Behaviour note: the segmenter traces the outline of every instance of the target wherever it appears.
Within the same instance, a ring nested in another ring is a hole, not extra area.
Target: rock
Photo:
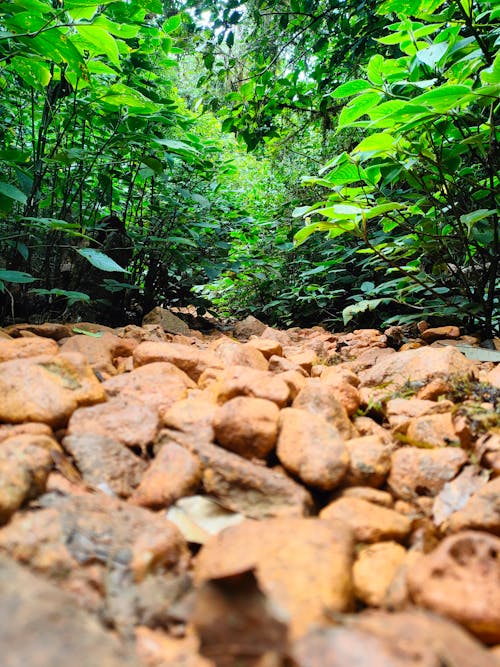
[[[313,414],[322,416],[328,423],[336,428],[344,439],[348,439],[354,436],[353,428],[346,411],[342,404],[337,400],[335,389],[330,385],[323,383],[318,379],[310,379],[296,397],[292,403],[292,407],[308,411]]]
[[[301,366],[286,358],[281,356],[274,355],[269,358],[269,365],[268,370],[274,373],[280,374],[291,371],[294,371],[300,374],[303,378],[307,378],[308,374]]]
[[[448,526],[448,519],[454,513],[464,508],[473,494],[474,494],[487,484],[489,476],[488,470],[481,470],[477,465],[466,465],[460,473],[452,480],[446,483],[434,500],[432,510],[433,522],[443,530]]]
[[[352,560],[352,537],[348,528],[340,522],[325,522],[315,518],[305,519],[275,519],[257,522],[249,521],[227,529],[210,540],[201,550],[195,564],[195,581],[198,585],[205,582],[223,579],[254,570],[259,587],[281,611],[282,615],[290,621],[291,634],[303,633],[317,622],[325,622],[328,613],[345,611],[349,609],[352,603],[351,564]]]
[[[500,433],[489,431],[478,438],[474,445],[474,451],[478,461],[487,468],[491,469],[494,476],[500,476]],[[1,437],[1,426],[0,428],[0,439]]]
[[[60,591],[55,585],[44,581],[5,556],[0,554],[0,617],[5,620],[0,625],[0,651],[3,667],[67,667],[69,663],[74,667],[89,667],[94,664],[103,667],[140,667],[131,652],[119,642],[115,634],[104,629],[97,619],[78,607],[68,594]]]
[[[443,339],[456,339],[460,337],[460,329],[456,326],[445,326],[441,327],[429,328],[421,333],[421,337],[425,343],[429,344],[435,341]]]
[[[104,404],[90,407],[77,409],[72,415],[68,424],[67,432],[70,436],[84,434],[106,436],[119,442],[129,447],[137,447],[144,451],[149,444],[153,443],[160,429],[160,421],[157,409],[126,398],[117,397],[111,399]]]
[[[131,339],[124,339],[105,331],[101,336],[97,338],[86,335],[75,335],[61,343],[61,352],[76,352],[82,354],[93,369],[107,376],[111,376],[116,375],[117,370],[113,362],[115,358],[131,356],[136,343]]]
[[[180,498],[191,495],[196,492],[201,482],[202,469],[199,459],[183,447],[173,442],[163,445],[145,473],[140,484],[130,499],[132,503],[141,506],[156,509],[168,507]]]
[[[286,351],[285,355],[288,360],[300,367],[309,375],[311,372],[313,365],[319,363],[319,359],[317,354],[311,349],[305,349],[307,350],[291,352],[293,351]]]
[[[72,329],[71,325],[66,325],[57,323],[31,324],[23,323],[9,326],[5,331],[11,336],[15,338],[22,335],[24,332],[28,332],[34,335],[41,337],[51,338],[56,341],[73,335]]]
[[[43,338],[35,336],[28,338],[16,338],[8,340],[0,339],[0,362],[2,362],[41,355],[54,355],[59,352],[59,348],[56,342],[48,338]]]
[[[133,354],[134,364],[137,367],[156,362],[169,362],[185,373],[195,382],[197,382],[202,373],[209,368],[223,368],[223,363],[211,350],[201,350],[193,346],[176,343],[152,342],[147,341],[139,344],[135,349]]]
[[[272,517],[299,517],[310,513],[312,501],[307,491],[284,474],[246,460],[235,454],[215,445],[201,442],[195,439],[185,440],[181,443],[200,458],[203,470],[203,484],[205,491],[213,497],[226,509],[241,513],[250,518],[261,519]],[[171,432],[160,437],[160,442],[171,442],[176,436]]]
[[[386,348],[385,344],[382,340],[379,345],[380,346],[374,347],[362,348],[360,353],[356,354],[356,358],[349,362],[348,366],[352,372],[357,373],[366,369],[370,368],[392,356],[395,354],[395,350],[391,348]],[[346,348],[348,352],[348,358],[354,353],[356,353],[357,347],[351,347]]]
[[[305,376],[298,372],[294,370],[291,370],[280,373],[278,377],[288,385],[289,391],[289,400],[293,401],[303,387],[305,386],[306,380]]]
[[[115,329],[116,335],[122,338],[131,339],[139,343],[144,341],[167,342],[172,338],[172,335],[166,333],[160,324],[150,324],[142,327],[135,325],[129,325]]]
[[[3,399],[0,403],[0,421],[16,423],[25,422],[43,422],[55,428],[64,425],[73,411],[80,405],[91,405],[105,400],[105,393],[90,367],[80,354],[61,354],[52,356],[46,355],[8,361],[0,364],[0,395]]]
[[[438,401],[443,396],[450,393],[453,389],[451,383],[444,378],[436,378],[427,384],[419,389],[416,395],[417,399],[434,401]]]
[[[471,531],[465,531],[444,539],[433,552],[419,559],[410,569],[407,575],[409,588],[414,602],[455,620],[488,644],[500,642],[500,539],[487,533]]]
[[[23,503],[44,493],[49,473],[52,467],[52,458],[48,450],[28,442],[19,442],[19,438],[26,438],[26,436],[18,436],[5,440],[0,446],[0,524],[6,522]]]
[[[187,374],[169,362],[153,362],[110,379],[102,384],[108,396],[115,397],[120,397],[125,400],[131,400],[138,403],[142,403],[148,406],[157,408],[162,419],[165,413],[178,401],[187,397],[188,390],[196,387],[195,383],[191,380]]]
[[[460,445],[460,440],[458,435],[454,426],[452,415],[449,411],[442,414],[433,414],[413,419],[409,421],[406,433],[406,440],[411,444],[418,447],[445,447],[451,445]]]
[[[248,341],[248,346],[254,347],[268,360],[273,356],[281,357],[283,353],[282,345],[277,341],[263,338],[254,338]]]
[[[359,498],[368,502],[385,507],[392,508],[394,505],[394,500],[392,496],[389,492],[366,486],[352,486],[341,490],[339,495],[342,497],[346,497]]]
[[[382,606],[392,582],[406,558],[406,550],[398,543],[391,541],[382,542],[366,547],[361,550],[353,567],[353,577],[355,596],[369,606]]]
[[[148,465],[116,440],[106,436],[86,432],[68,436],[63,441],[63,446],[72,456],[86,484],[95,490],[99,490],[109,495],[115,495],[121,497],[128,497],[138,485],[144,472]]]
[[[343,497],[327,505],[320,513],[320,519],[333,519],[343,521],[351,527],[357,541],[373,543],[385,540],[402,540],[408,535],[411,529],[411,521],[405,516],[396,511],[367,502],[358,498]]]
[[[461,449],[455,448],[421,449],[409,446],[401,448],[392,453],[392,463],[388,483],[396,497],[406,500],[413,500],[419,496],[434,497],[440,492],[444,485],[455,477],[468,460],[466,453]]]
[[[0,424],[0,443],[8,438],[20,435],[46,435],[50,438],[53,433],[51,428],[46,424],[35,422],[28,422],[23,424]]]
[[[261,334],[260,334],[262,338],[265,338],[279,341],[284,347],[291,345],[291,339],[289,334],[284,331],[271,327],[267,326]]]
[[[218,409],[215,415],[213,425],[216,440],[221,446],[249,459],[256,458],[265,458],[275,447],[278,435],[278,424],[280,412],[276,404],[268,400],[243,396],[239,396],[228,401]]]
[[[342,437],[337,429],[319,414],[309,413],[305,410],[294,408],[287,408],[281,411],[279,436],[277,446],[277,455],[286,470],[297,476],[305,483],[315,488],[326,491],[334,489],[346,474],[349,463],[349,454]]]
[[[500,364],[497,364],[494,369],[487,374],[485,379],[486,381],[487,382],[495,387],[500,389]]]
[[[256,318],[250,315],[244,319],[234,325],[233,330],[235,337],[244,339],[248,339],[251,335],[259,336],[263,333],[266,328],[266,325]]]
[[[496,477],[483,486],[478,491],[471,495],[464,507],[450,516],[450,530],[455,531],[466,529],[475,529],[488,531],[496,535],[500,535],[500,477]]]
[[[345,441],[349,456],[349,468],[346,476],[344,480],[344,484],[349,486],[364,485],[372,487],[378,487],[383,484],[389,472],[391,465],[390,451],[387,446],[378,436],[369,435],[351,439]]]
[[[182,667],[215,667],[215,663],[200,656],[198,652],[200,641],[191,630],[185,637],[173,637],[158,629],[153,630],[145,626],[140,626],[135,629],[136,641],[136,652],[144,667],[164,667],[168,665]]]
[[[162,423],[168,428],[172,429],[195,436],[203,441],[210,442],[214,439],[213,421],[217,410],[217,406],[206,393],[201,392],[198,394],[191,393],[188,398],[176,401],[167,411],[161,413]]]
[[[273,375],[269,372],[250,368],[242,366],[231,366],[221,373],[218,380],[215,385],[214,390],[218,402],[223,403],[237,396],[251,396],[257,398],[265,399],[276,403],[279,407],[283,407],[289,402],[290,390],[287,383],[278,376]]]
[[[437,402],[433,400],[426,400],[415,398],[408,399],[400,398],[394,398],[386,402],[386,412],[388,421],[394,432],[406,434],[411,419],[438,413],[450,412],[453,407],[453,402],[444,400]]]
[[[452,377],[461,378],[475,377],[477,373],[476,364],[450,345],[442,348],[431,348],[427,347],[395,353],[380,361],[371,368],[359,374],[363,385],[370,387],[380,385],[390,385],[394,388],[402,388],[409,380],[413,383],[427,383],[436,378],[448,378]]]
[[[168,310],[158,306],[145,315],[142,320],[142,325],[160,324],[164,331],[175,334],[189,335],[190,331],[188,325],[181,319]]]
[[[216,341],[214,348],[215,355],[219,358],[224,367],[237,366],[242,366],[264,371],[268,371],[268,363],[266,358],[263,353],[259,351],[256,347],[249,344],[244,344],[234,341],[221,339],[220,341]]]

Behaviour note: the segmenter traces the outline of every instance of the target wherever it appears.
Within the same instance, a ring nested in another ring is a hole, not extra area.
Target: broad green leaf
[[[419,61],[432,68],[434,68],[444,55],[448,49],[448,42],[443,42],[441,43],[436,43],[432,45],[425,49],[418,51],[416,55]]]
[[[460,221],[464,224],[468,226],[469,228],[478,221],[491,216],[497,213],[497,209],[479,209],[470,213],[460,216]]]
[[[98,55],[106,55],[114,66],[120,69],[120,60],[118,47],[114,38],[104,29],[94,26],[96,25],[86,26],[80,24],[76,26],[76,30],[83,39],[86,42],[92,46],[91,53]]]
[[[127,24],[119,24],[112,21],[103,15],[102,14],[93,21],[92,26],[98,27],[103,29],[112,35],[124,39],[131,39],[137,36],[141,28],[141,25]]]
[[[325,208],[316,210],[315,213],[323,215],[330,218],[345,217],[350,217],[362,214],[365,209],[354,205],[342,204],[338,204]]]
[[[379,54],[375,54],[370,60],[368,64],[367,71],[367,75],[369,79],[373,84],[378,85],[382,85],[384,80],[383,73],[383,69],[385,58]]]
[[[27,196],[23,192],[13,185],[9,183],[4,182],[0,182],[0,195],[7,197],[24,205],[27,201]]]
[[[55,296],[66,298],[69,306],[79,302],[89,303],[91,299],[88,294],[76,291],[73,291],[56,288],[50,289],[36,288],[30,290],[30,293],[42,295]]]
[[[363,152],[384,152],[392,150],[397,142],[397,139],[389,133],[377,133],[364,138],[352,151],[358,153]]]
[[[177,14],[168,18],[165,22],[162,27],[165,33],[169,33],[174,31],[180,26],[181,22],[181,14]]]
[[[25,284],[34,282],[39,280],[28,273],[19,271],[11,270],[0,269],[0,281],[19,284]]]
[[[443,111],[453,108],[461,104],[469,101],[471,92],[471,88],[465,85],[453,84],[446,84],[429,91],[413,99],[414,103],[420,105],[428,105],[436,110]]]
[[[100,99],[105,104],[119,108],[125,106],[133,108],[135,113],[150,113],[161,109],[161,106],[151,101],[139,92],[123,84],[119,83],[110,86]]]
[[[378,216],[391,211],[395,211],[405,209],[406,205],[400,203],[394,202],[388,202],[386,203],[377,205],[365,211],[364,216],[365,219],[371,219]]]
[[[169,149],[174,152],[185,153],[189,153],[198,155],[199,151],[187,143],[176,140],[153,138],[154,142]]]
[[[47,86],[51,79],[51,75],[49,67],[43,62],[38,59],[36,60],[32,58],[25,58],[21,56],[15,56],[10,63],[9,68],[19,76],[30,86],[41,91]]]
[[[377,299],[373,299],[363,300],[344,308],[342,312],[343,316],[344,325],[347,325],[355,316],[368,311],[376,310],[382,303],[388,303],[396,300],[389,298],[379,298]]]
[[[99,338],[103,336],[103,332],[101,331],[93,332],[82,329],[77,327],[73,327],[72,330],[75,333],[85,335],[90,337]]]
[[[338,128],[340,129],[347,126],[354,121],[366,113],[380,101],[381,97],[380,93],[375,92],[373,93],[366,93],[355,98],[347,105],[341,111],[338,122]]]
[[[79,254],[89,261],[90,264],[103,271],[110,272],[115,272],[130,273],[130,272],[118,265],[114,260],[104,253],[98,250],[89,248],[76,249]]]
[[[492,65],[486,69],[481,72],[481,81],[486,84],[496,84],[500,83],[500,50],[496,56]]]
[[[342,84],[333,91],[332,96],[333,98],[338,99],[355,95],[365,91],[372,90],[372,85],[368,82],[364,80],[359,79],[355,79],[355,80]]]

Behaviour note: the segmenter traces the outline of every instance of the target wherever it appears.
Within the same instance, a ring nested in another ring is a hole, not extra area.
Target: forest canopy
[[[194,305],[222,316],[254,315],[280,325],[324,323],[332,327],[410,323],[426,318],[434,322],[459,323],[489,335],[500,330],[499,218],[500,10],[496,2],[464,0],[249,0],[128,0],[7,0],[0,4],[0,316],[4,322],[30,318],[96,319],[117,324],[136,320],[154,306]]]

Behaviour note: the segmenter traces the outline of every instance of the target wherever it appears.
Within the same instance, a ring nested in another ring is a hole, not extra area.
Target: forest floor
[[[462,336],[456,327],[378,330],[331,333],[322,328],[278,330],[249,317],[231,330],[200,333],[158,308],[144,325],[113,329],[93,324],[18,324],[0,330],[0,653],[3,667],[455,667],[492,667],[500,665],[500,363],[470,359],[463,349],[480,348],[478,338]]]

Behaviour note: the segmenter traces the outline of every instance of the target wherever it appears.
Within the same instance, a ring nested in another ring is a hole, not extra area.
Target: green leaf
[[[89,295],[85,293],[74,291],[70,291],[56,288],[52,289],[35,288],[37,289],[31,289],[30,293],[42,295],[54,296],[58,296],[66,298],[69,306],[73,305],[74,303],[81,302],[89,303],[91,299]]]
[[[0,195],[3,195],[8,198],[16,201],[24,205],[27,201],[27,196],[20,190],[16,187],[9,183],[4,182],[0,182]]]
[[[130,272],[118,265],[114,260],[104,253],[98,250],[89,248],[76,249],[79,254],[89,261],[89,263],[100,270],[108,272],[115,272],[130,273]]]
[[[343,309],[342,313],[343,317],[344,325],[347,325],[355,316],[368,311],[372,311],[377,309],[382,303],[386,303],[394,300],[393,299],[385,298],[379,298],[377,299],[373,299],[363,300],[357,303],[351,305]]]
[[[181,14],[177,14],[168,18],[162,26],[165,33],[169,33],[174,31],[180,26],[182,17]]]
[[[377,105],[381,98],[381,93],[373,92],[358,96],[342,109],[339,117],[338,126],[339,129],[344,128],[357,119],[368,112],[373,107]]]
[[[99,338],[103,336],[103,332],[101,331],[93,332],[82,329],[77,327],[73,327],[72,330],[74,333],[81,334],[91,337],[95,338]]]
[[[417,51],[416,55],[419,61],[423,63],[431,68],[434,68],[444,55],[448,49],[448,42],[444,42],[440,43],[436,43],[425,49]]]
[[[496,56],[492,65],[486,69],[481,72],[481,79],[483,83],[488,84],[496,84],[500,83],[500,51]]]
[[[0,280],[3,281],[12,283],[21,284],[31,283],[40,280],[27,273],[13,270],[6,270],[0,269]]]
[[[114,66],[120,69],[120,59],[118,46],[114,38],[105,30],[94,25],[89,26],[79,25],[76,26],[76,30],[85,42],[95,47],[90,51],[96,55],[106,55]]]
[[[49,67],[46,64],[39,60],[26,58],[19,56],[15,56],[10,63],[9,68],[19,76],[30,86],[39,90],[41,90],[47,86],[51,79],[51,75]]]
[[[375,54],[370,60],[368,64],[367,71],[367,75],[369,79],[373,84],[378,85],[382,85],[384,80],[383,75],[383,69],[384,63],[386,59],[380,54]]]
[[[360,215],[364,212],[365,209],[354,205],[342,204],[337,204],[326,208],[320,209],[314,212],[330,218],[342,218],[346,217],[348,218],[353,216]]]
[[[429,91],[413,99],[413,103],[420,105],[428,105],[437,110],[442,111],[446,111],[463,103],[469,101],[471,92],[471,88],[465,85],[451,84],[446,84]]]
[[[460,221],[464,224],[468,226],[469,228],[478,221],[488,217],[497,213],[497,209],[479,209],[470,213],[460,216]]]
[[[333,98],[338,99],[355,95],[365,91],[372,90],[372,85],[368,82],[364,80],[359,79],[355,79],[355,80],[342,84],[333,91],[332,96]]]
[[[364,138],[352,151],[358,153],[365,152],[386,152],[393,149],[397,141],[395,137],[388,133],[377,133]]]

